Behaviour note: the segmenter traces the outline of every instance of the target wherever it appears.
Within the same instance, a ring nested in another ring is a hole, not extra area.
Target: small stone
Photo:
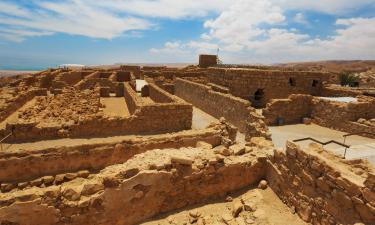
[[[254,224],[255,222],[253,219],[249,218],[248,218],[244,221],[248,224]]]
[[[233,200],[234,199],[230,196],[227,196],[226,199],[227,202],[232,202]]]
[[[144,192],[143,191],[139,191],[135,194],[135,198],[139,199],[143,197],[144,196]]]
[[[59,174],[55,176],[55,184],[59,184],[63,183],[65,178],[65,174]]]
[[[245,147],[238,144],[230,146],[230,148],[229,148],[231,152],[233,152],[234,155],[241,155],[245,153]]]
[[[296,213],[296,209],[295,206],[291,206],[293,207],[290,207],[290,211],[293,215],[294,214]]]
[[[235,219],[235,220],[237,224],[238,225],[246,225],[245,219],[243,217],[239,217]]]
[[[65,178],[69,180],[73,180],[73,179],[77,178],[77,174],[75,173],[66,173],[65,176]]]
[[[198,218],[201,217],[201,213],[197,210],[193,210],[189,211],[189,216],[194,218]]]
[[[262,180],[262,182],[261,180],[258,186],[259,189],[265,190],[268,186],[268,182],[266,180]]]
[[[8,192],[15,188],[16,186],[14,184],[8,183],[2,183],[0,187],[1,191],[4,192]]]
[[[32,181],[30,181],[30,185],[33,186],[40,186],[42,183],[42,179],[40,178],[38,179],[36,179]]]
[[[202,141],[198,141],[196,145],[197,148],[208,149],[212,149],[213,146],[210,144],[206,142]]]
[[[222,216],[222,221],[227,224],[228,224],[234,219],[233,216],[227,213],[224,213]]]
[[[254,202],[248,200],[244,202],[244,207],[245,211],[254,211],[256,210],[256,206]]]
[[[53,183],[54,179],[54,177],[52,176],[46,176],[42,178],[44,184],[48,185]]]
[[[243,206],[241,202],[239,201],[235,201],[232,207],[232,213],[233,217],[238,217],[239,213],[243,210]]]
[[[83,170],[79,171],[77,175],[78,177],[87,178],[89,175],[90,174],[88,170]]]
[[[88,196],[93,194],[99,192],[99,191],[104,189],[104,185],[100,183],[85,183],[83,187],[81,192],[82,194],[83,195]]]
[[[171,162],[174,163],[184,165],[192,165],[194,161],[192,159],[185,157],[180,157],[182,156],[176,157],[178,156],[174,156],[171,158]]]
[[[213,150],[215,154],[219,154],[224,156],[228,156],[232,154],[231,153],[230,150],[226,147],[222,145],[215,147]]]
[[[28,186],[28,182],[20,182],[22,183],[18,183],[18,187],[19,189],[23,189],[27,187]]]

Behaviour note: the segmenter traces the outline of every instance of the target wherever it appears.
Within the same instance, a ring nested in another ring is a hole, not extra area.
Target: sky
[[[160,0],[0,0],[0,69],[42,69],[63,64],[79,64],[90,65],[124,63],[197,63],[199,54],[219,54],[220,59],[225,63],[267,64],[302,61],[333,60],[375,59],[375,0]]]

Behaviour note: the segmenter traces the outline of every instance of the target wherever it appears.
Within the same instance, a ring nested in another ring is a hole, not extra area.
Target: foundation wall
[[[0,122],[4,120],[13,113],[15,112],[29,101],[33,99],[36,96],[43,96],[47,95],[47,89],[42,88],[40,89],[33,89],[28,91],[24,93],[19,94],[14,101],[10,102],[7,106],[0,111]]]
[[[263,111],[263,115],[265,118],[266,125],[278,125],[278,118],[282,118],[284,124],[296,124],[302,122],[302,118],[307,117],[312,118],[313,122],[323,126],[350,133],[367,132],[361,135],[371,137],[375,136],[367,133],[375,134],[375,126],[370,123],[366,124],[358,123],[359,118],[360,119],[370,120],[375,118],[375,99],[370,97],[362,101],[360,96],[358,102],[344,103],[319,98],[308,95],[290,95],[289,99],[273,99]]]
[[[291,94],[301,94],[320,95],[323,87],[322,83],[328,75],[327,73],[311,72],[276,71],[268,70],[232,69],[222,69],[215,68],[211,69],[208,69],[207,74],[209,82],[217,84],[229,88],[230,93],[236,96],[253,101],[260,106],[264,106],[269,100],[274,99],[286,98]],[[261,100],[255,101],[255,94],[258,90],[262,90],[264,93]]]
[[[311,102],[313,98],[311,95],[290,95],[288,99],[272,99],[270,103],[268,103],[266,108],[263,111],[263,116],[265,117],[265,121],[267,125],[278,125],[278,120],[281,119],[283,124],[294,124],[301,123],[303,118],[311,116],[312,106]]]
[[[107,166],[125,162],[134,155],[154,149],[174,148],[183,147],[195,147],[198,141],[203,141],[215,146],[220,145],[222,137],[221,131],[219,126],[197,131],[188,131],[171,134],[158,135],[147,137],[140,137],[136,138],[132,137],[125,138],[121,141],[101,144],[88,144],[69,147],[63,147],[42,149],[33,151],[27,149],[9,152],[5,151],[0,153],[0,183],[5,182],[20,182],[29,181],[43,176],[74,172],[81,170],[97,171]]]
[[[229,122],[238,127],[239,131],[244,133],[248,136],[266,136],[268,128],[263,125],[262,117],[256,113],[254,109],[250,106],[250,102],[243,99],[226,94],[214,91],[208,86],[196,83],[186,80],[178,78],[175,83],[175,94],[180,97],[209,114],[217,118],[224,117]]]
[[[286,152],[276,151],[273,157],[270,158],[267,176],[270,186],[275,192],[289,207],[293,208],[302,219],[313,224],[353,224],[361,222],[365,224],[374,224],[375,220],[375,183],[374,168],[367,164],[360,162],[356,162],[344,161],[335,156],[318,146],[313,146],[307,149],[302,149],[294,143],[288,142]]]
[[[135,157],[123,164],[115,165],[106,168],[99,173],[86,179],[80,178],[56,186],[44,187],[37,187],[16,192],[17,196],[10,193],[1,194],[0,211],[0,221],[10,223],[33,225],[62,224],[75,224],[86,225],[113,224],[130,225],[137,224],[158,214],[224,196],[228,193],[256,183],[265,176],[266,166],[265,160],[247,154],[240,156],[231,156],[218,159],[211,149],[176,149],[174,150],[157,150],[144,153]]]
[[[155,84],[150,83],[148,84],[149,88],[149,96],[154,102],[161,103],[170,103],[175,101],[176,100],[174,96],[170,94],[166,91],[163,90],[155,85]]]
[[[155,134],[169,132],[173,132],[190,129],[192,124],[192,105],[185,102],[179,98],[171,96],[173,102],[169,103],[148,103],[143,101],[127,82],[123,87],[125,95],[125,100],[128,105],[131,116],[127,117],[105,117],[101,115],[94,116],[81,121],[77,124],[65,124],[50,126],[39,126],[37,122],[27,123],[19,123],[7,126],[6,130],[1,130],[4,134],[8,134],[13,129],[13,135],[7,141],[24,141],[74,137],[96,137],[112,135],[143,134]],[[155,87],[156,93],[160,93],[171,95],[164,91],[159,92],[159,88]]]
[[[375,118],[375,99],[369,101],[361,102],[343,103],[337,102],[316,98],[314,98],[312,102],[312,108],[311,117],[315,120],[313,121],[320,125],[340,130],[348,133],[365,132],[375,134],[375,126],[371,125],[365,125],[357,123],[358,119],[362,118],[365,119],[371,119]],[[373,135],[366,134],[362,134],[363,136],[374,137]]]

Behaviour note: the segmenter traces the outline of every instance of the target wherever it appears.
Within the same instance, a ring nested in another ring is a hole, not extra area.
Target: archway
[[[257,89],[257,90],[254,94],[254,98],[253,98],[254,100],[252,105],[256,108],[260,108],[264,106],[264,89]]]

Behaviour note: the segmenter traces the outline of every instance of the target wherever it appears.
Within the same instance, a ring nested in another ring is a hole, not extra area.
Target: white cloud
[[[296,14],[293,19],[294,22],[306,25],[310,24],[309,23],[305,17],[306,16],[302,13],[300,12]]]
[[[277,24],[283,22],[285,18],[280,7],[272,5],[268,0],[256,0],[252,1],[242,0],[237,0],[229,9],[224,11],[214,20],[209,20],[204,23],[205,28],[209,29],[209,34],[211,38],[215,38],[226,44],[230,44],[239,48],[240,45],[245,45],[250,40],[264,33],[264,29],[259,28],[258,25],[265,23],[266,24]]]
[[[150,51],[151,53],[155,53],[172,54],[180,54],[189,53],[187,52],[184,45],[181,45],[181,42],[177,41],[170,41],[172,42],[167,42],[165,43],[163,48],[151,48]]]
[[[215,19],[207,20],[205,26],[210,31],[202,36],[206,41],[216,38],[229,43],[233,41],[231,50],[240,49],[249,38],[264,34],[265,30],[261,29],[258,25],[263,23],[270,24],[285,22],[284,11],[291,10],[313,10],[333,14],[341,14],[370,4],[374,4],[375,0],[317,0],[313,1],[309,0],[219,0],[214,1],[210,0],[110,0],[103,1],[83,0],[63,0],[59,1],[33,0],[28,1],[28,5],[34,6],[28,9],[21,1],[1,0],[0,5],[0,23],[4,26],[15,26],[20,29],[41,33],[46,32],[65,33],[73,35],[80,35],[97,38],[111,39],[120,36],[129,31],[149,29],[156,26],[151,22],[153,18],[181,19],[220,15]],[[295,20],[303,22],[302,14],[297,14]],[[29,37],[19,34],[14,36],[18,39]],[[230,33],[237,33],[235,40],[229,40],[234,36]]]
[[[368,5],[375,5],[375,0],[354,0],[356,1],[350,0],[272,0],[273,3],[278,5],[284,9],[303,10],[312,10],[316,11],[330,14],[335,15],[342,15],[344,14]]]
[[[202,17],[207,16],[210,12],[217,13],[222,11],[228,7],[234,0],[214,0],[216,1],[208,0],[140,0],[112,0],[100,1],[84,0],[91,4],[110,9],[114,11],[120,12],[124,12],[139,16],[150,17],[158,17],[176,19],[184,18],[189,17]]]
[[[61,33],[65,33],[73,35],[81,35],[96,38],[112,39],[121,35],[127,31],[148,29],[153,26],[149,21],[131,16],[121,16],[101,8],[93,7],[80,0],[70,0],[62,2],[56,2],[36,1],[38,6],[37,10],[32,10],[20,7],[12,3],[3,3],[0,6],[6,6],[5,10],[0,10],[0,24],[12,27],[16,27],[25,31],[34,32],[37,36],[44,33],[49,34],[52,32]],[[15,40],[21,40],[30,35],[26,35],[19,33],[14,35]],[[16,9],[10,13],[7,10]]]

